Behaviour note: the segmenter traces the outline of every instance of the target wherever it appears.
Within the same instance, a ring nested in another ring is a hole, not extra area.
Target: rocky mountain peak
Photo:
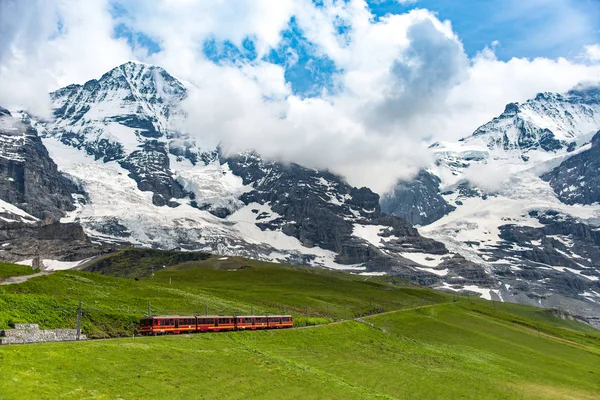
[[[600,125],[600,87],[596,86],[580,86],[564,94],[546,92],[537,94],[534,98],[522,103],[510,103],[506,105],[503,113],[489,122],[479,127],[471,136],[464,138],[462,142],[471,145],[480,144],[491,150],[498,149],[523,153],[538,150],[549,152],[556,152],[562,150],[572,150],[579,139],[596,131]]]

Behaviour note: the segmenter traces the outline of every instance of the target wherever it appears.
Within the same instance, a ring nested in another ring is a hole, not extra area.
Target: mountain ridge
[[[366,188],[352,188],[343,178],[328,172],[266,160],[251,150],[225,157],[218,148],[202,148],[202,138],[181,130],[176,118],[186,118],[177,105],[186,97],[186,87],[161,68],[128,62],[83,85],[71,85],[52,93],[56,117],[55,121],[30,121],[60,171],[84,193],[73,193],[75,210],[69,211],[61,222],[80,224],[94,242],[205,251],[219,254],[247,256],[263,260],[347,270],[355,273],[398,276],[443,290],[477,294],[485,298],[529,304],[565,307],[585,317],[600,315],[596,242],[586,239],[585,230],[594,229],[594,218],[600,219],[599,210],[564,204],[556,197],[551,186],[533,170],[544,163],[555,163],[586,151],[587,130],[600,116],[592,88],[566,95],[542,94],[526,103],[509,105],[501,116],[483,125],[470,137],[456,143],[441,143],[431,147],[437,162],[390,195],[381,197]],[[490,167],[490,175],[505,168],[511,173],[496,188],[482,187],[473,174]],[[571,260],[590,256],[592,261],[575,263]],[[563,129],[558,133],[549,130],[550,125]],[[400,218],[381,212],[400,213]]]

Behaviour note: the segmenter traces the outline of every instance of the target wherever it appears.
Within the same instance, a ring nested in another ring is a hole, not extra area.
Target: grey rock
[[[244,183],[253,187],[252,191],[242,195],[241,200],[246,204],[254,203],[267,204],[281,217],[261,225],[261,229],[280,230],[285,234],[295,237],[306,247],[318,246],[338,254],[336,261],[345,264],[353,264],[389,258],[382,250],[352,235],[354,224],[379,225],[390,227],[383,235],[396,237],[386,245],[388,250],[403,251],[425,251],[432,250],[443,253],[448,252],[442,244],[420,236],[418,231],[401,218],[381,213],[378,195],[366,188],[355,188],[349,185],[340,177],[329,172],[309,169],[296,164],[286,164],[265,161],[255,153],[245,153],[222,160],[227,162],[233,173],[241,177]]]
[[[593,138],[591,144],[591,148],[567,159],[559,166],[546,174],[542,175],[542,179],[547,180],[560,200],[566,204],[591,204],[600,202],[600,131],[598,131]]]
[[[394,189],[381,198],[381,211],[385,213],[401,217],[409,223],[413,225],[427,225],[439,219],[456,208],[448,204],[440,194],[440,179],[436,176],[425,170],[420,170],[417,176],[409,181],[399,181]]]
[[[146,141],[140,150],[135,151],[128,155],[124,160],[120,161],[121,166],[131,172],[129,176],[136,181],[139,189],[143,191],[149,191],[153,193],[153,203],[158,206],[170,205],[171,198],[182,198],[187,196],[180,184],[174,179],[170,167],[170,163],[167,152],[163,143],[156,141]]]
[[[37,134],[36,130],[27,123],[19,121],[5,113],[2,117],[4,128],[0,128],[0,189],[0,199],[10,203],[36,217],[42,219],[48,218],[56,220],[64,216],[65,212],[74,209],[73,195],[81,192],[75,183],[60,173]]]

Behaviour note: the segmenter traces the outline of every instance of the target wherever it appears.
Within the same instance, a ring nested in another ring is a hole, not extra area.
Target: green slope
[[[600,391],[600,345],[584,346],[537,334],[519,325],[473,311],[467,302],[427,306],[421,309],[400,311],[363,319],[364,322],[350,321],[309,328],[279,331],[242,332],[128,339],[78,343],[46,344],[0,348],[0,360],[3,370],[0,380],[0,397],[4,399],[33,398],[120,398],[127,399],[150,398],[301,398],[318,399],[413,398],[534,399],[595,399]]]
[[[139,318],[147,314],[149,301],[153,314],[205,314],[208,307],[208,313],[226,315],[256,313],[290,313],[295,316],[297,325],[321,323],[384,311],[450,301],[451,296],[427,289],[388,283],[383,279],[352,275],[339,272],[288,266],[238,258],[223,260],[214,258],[205,261],[181,264],[143,276],[140,280],[126,279],[80,271],[60,271],[16,285],[0,286],[0,329],[7,328],[11,323],[20,322],[39,323],[42,328],[75,327],[78,300],[82,301],[84,310],[83,329],[88,336],[98,338],[130,335],[136,332]]]
[[[91,337],[131,336],[126,339],[0,347],[0,399],[41,398],[312,398],[317,399],[412,398],[597,398],[600,391],[600,333],[586,325],[554,317],[549,310],[468,298],[459,298],[385,277],[366,277],[337,272],[267,263],[240,258],[213,258],[153,268],[156,254],[151,252],[154,261],[145,260],[131,268],[137,271],[136,280],[80,271],[63,271],[32,279],[22,284],[0,286],[0,330],[15,322],[40,323],[43,328],[74,327],[78,300],[82,300],[84,309],[83,330]],[[329,324],[281,331],[239,332],[158,337],[131,338],[140,316],[146,313],[149,300],[155,313],[174,314],[211,313],[226,314],[290,312],[295,316],[297,326],[310,322]],[[116,259],[106,258],[101,272],[120,276],[124,258],[122,253]],[[125,259],[135,264],[130,253]]]
[[[17,276],[22,276],[29,275],[33,273],[32,268],[28,266],[12,264],[8,263],[0,263],[0,282],[4,281],[7,278]]]

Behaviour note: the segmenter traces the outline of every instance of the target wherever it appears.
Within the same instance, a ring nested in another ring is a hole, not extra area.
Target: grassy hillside
[[[413,310],[399,311],[362,319],[308,328],[281,331],[241,332],[87,342],[3,347],[0,352],[3,373],[0,377],[0,397],[4,399],[32,398],[232,398],[275,398],[342,399],[392,398],[555,399],[595,399],[600,391],[600,344],[583,345],[544,335],[497,317],[478,312],[479,305],[466,302],[433,305]],[[582,339],[588,334],[572,331]]]
[[[176,262],[157,268],[170,255],[133,251],[103,258],[102,274],[82,271],[61,271],[16,285],[0,285],[0,330],[15,322],[39,323],[44,328],[75,327],[77,301],[83,300],[83,332],[94,338],[130,336],[115,340],[0,347],[0,399],[41,398],[287,398],[340,399],[391,398],[556,398],[593,399],[600,393],[600,333],[586,325],[554,317],[550,310],[464,297],[460,298],[387,277],[369,277],[324,270],[281,265],[240,258],[211,257],[197,261]],[[146,314],[149,300],[154,314],[201,314],[207,311],[212,314],[293,313],[298,329],[278,331],[214,333],[161,337],[132,337],[140,317]],[[13,275],[24,271],[17,267],[5,267]],[[138,272],[132,275],[120,271],[126,267]],[[130,279],[109,275],[136,276]],[[308,323],[325,325],[300,327]]]
[[[209,259],[212,255],[202,252],[185,252],[150,249],[128,248],[117,252],[101,257],[88,264],[83,266],[84,270],[91,272],[96,272],[117,277],[136,278],[150,274],[152,271],[160,269],[166,266],[170,266],[191,261],[200,261]]]
[[[339,272],[288,266],[238,258],[223,260],[212,258],[204,261],[175,265],[134,280],[80,271],[61,271],[16,285],[0,286],[0,329],[8,327],[11,323],[20,322],[38,323],[44,328],[75,327],[77,302],[82,299],[84,311],[83,331],[91,337],[128,336],[136,332],[139,318],[146,315],[150,301],[153,314],[204,314],[208,310],[209,314],[290,313],[295,316],[297,325],[321,323],[384,311],[450,301],[451,296],[427,289],[390,283],[381,278],[358,276]]]
[[[19,265],[7,263],[0,263],[0,282],[4,281],[7,278],[17,276],[31,275],[34,272],[30,266]]]

